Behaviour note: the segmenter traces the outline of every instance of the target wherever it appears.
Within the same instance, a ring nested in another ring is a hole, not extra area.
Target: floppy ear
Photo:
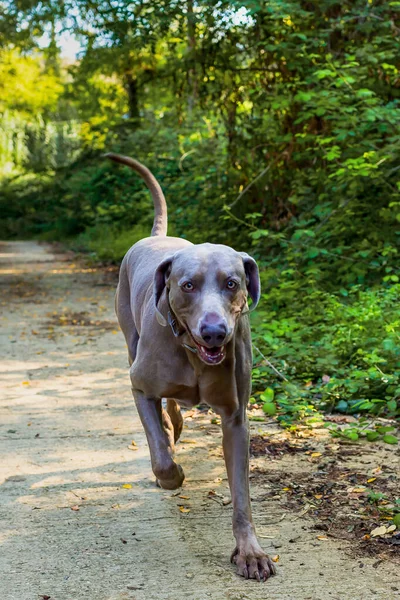
[[[159,324],[165,327],[167,324],[166,318],[162,315],[158,308],[158,304],[164,290],[170,271],[173,258],[174,257],[170,256],[163,260],[157,268],[154,278],[153,290],[156,313],[156,317]]]
[[[255,309],[260,299],[261,291],[259,272],[257,264],[255,260],[246,253],[241,252],[239,253],[242,257],[244,265],[246,277],[246,281],[247,289],[252,301],[251,311]]]

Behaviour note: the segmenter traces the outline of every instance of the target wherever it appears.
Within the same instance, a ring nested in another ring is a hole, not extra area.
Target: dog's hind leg
[[[178,404],[173,398],[168,398],[167,403],[166,412],[168,413],[173,429],[174,442],[176,443],[179,439],[182,431],[183,425],[183,418]]]
[[[165,432],[168,438],[171,449],[172,455],[174,455],[175,449],[174,427],[167,409],[163,405],[162,410],[162,425]]]
[[[137,348],[139,340],[139,335],[134,322],[130,302],[130,292],[129,283],[126,271],[125,259],[121,265],[118,285],[115,298],[115,309],[120,327],[124,335],[128,349],[129,364],[132,365],[136,357]]]

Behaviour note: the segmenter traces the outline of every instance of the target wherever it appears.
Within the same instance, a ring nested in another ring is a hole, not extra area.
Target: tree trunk
[[[138,90],[137,79],[133,77],[131,73],[126,74],[126,87],[128,95],[129,118],[138,121],[140,117],[139,109],[138,96]]]
[[[189,56],[188,65],[188,81],[189,85],[188,106],[188,113],[191,114],[195,105],[197,98],[196,62],[196,24],[193,4],[193,0],[187,0],[187,20],[188,42],[188,58]]]
[[[233,100],[228,102],[226,107],[227,117],[225,122],[226,126],[228,141],[228,155],[231,165],[234,166],[236,162],[237,158],[236,130],[237,105],[236,101]]]

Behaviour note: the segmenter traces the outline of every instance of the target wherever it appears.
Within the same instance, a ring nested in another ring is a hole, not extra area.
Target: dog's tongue
[[[211,348],[207,348],[201,345],[198,345],[198,349],[200,357],[205,363],[212,365],[217,365],[221,363],[224,359],[226,354],[224,346]]]

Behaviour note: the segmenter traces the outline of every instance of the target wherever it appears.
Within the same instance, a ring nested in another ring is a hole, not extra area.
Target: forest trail
[[[238,578],[228,560],[234,544],[230,528],[231,507],[219,500],[229,495],[220,446],[220,431],[205,412],[185,412],[185,429],[177,453],[187,477],[180,495],[156,488],[150,466],[147,444],[131,396],[125,345],[113,312],[115,273],[84,266],[69,255],[54,254],[51,247],[31,242],[0,243],[1,362],[0,481],[0,597],[9,600],[135,600],[262,600],[331,600],[382,599],[400,598],[398,568],[389,562],[351,556],[348,542],[319,538],[306,514],[285,512],[278,497],[265,497],[265,487],[252,478],[253,514],[264,547],[271,555],[280,555],[277,576],[263,584]],[[297,455],[268,463],[265,457],[251,462],[275,473],[294,466]],[[253,422],[253,429],[259,430],[262,425]],[[305,460],[302,468],[312,468]]]

